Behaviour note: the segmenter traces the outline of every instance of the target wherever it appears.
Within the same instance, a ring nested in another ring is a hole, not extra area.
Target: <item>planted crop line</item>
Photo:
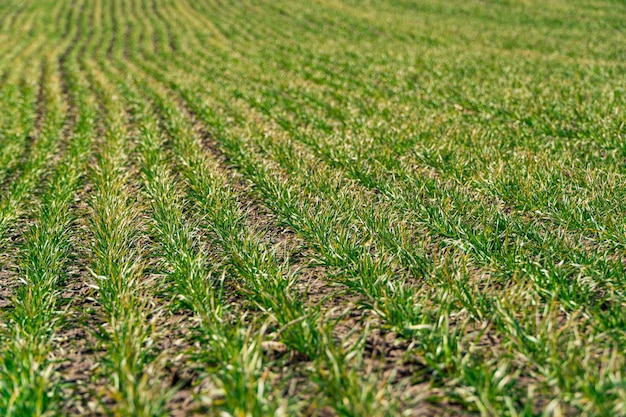
[[[2,368],[0,375],[0,410],[3,415],[46,415],[58,405],[59,397],[57,375],[53,372],[59,366],[50,360],[52,340],[59,327],[62,316],[58,308],[58,296],[67,272],[67,266],[72,240],[72,222],[71,205],[77,191],[86,156],[89,151],[90,136],[89,125],[82,124],[75,127],[74,139],[53,174],[48,187],[42,196],[39,213],[24,235],[24,242],[20,250],[16,277],[20,282],[13,299],[13,308],[7,316],[7,334],[3,334],[4,344],[1,352]],[[61,112],[58,108],[51,108],[50,113]],[[58,127],[49,134],[58,134]],[[55,102],[52,97],[48,101]]]
[[[7,231],[22,214],[25,201],[41,179],[49,170],[50,160],[49,156],[55,153],[61,141],[59,137],[64,123],[65,111],[63,107],[59,82],[53,75],[53,64],[48,61],[43,63],[41,83],[41,89],[46,92],[40,96],[42,110],[46,113],[41,118],[40,128],[36,141],[30,154],[30,158],[26,162],[20,176],[13,181],[11,186],[0,202],[0,241],[4,241]]]
[[[522,2],[371,1],[217,0],[6,0],[0,3],[0,415],[7,416],[305,416],[479,415],[484,416],[625,416],[626,283],[625,102],[623,5],[616,1]]]
[[[198,138],[195,138],[185,114],[178,110],[175,103],[169,102],[167,98],[158,94],[154,96],[162,114],[166,115],[164,123],[171,138],[176,159],[182,162],[177,168],[189,184],[188,196],[197,208],[201,217],[205,219],[203,226],[228,259],[228,269],[242,280],[236,284],[239,292],[268,313],[280,327],[281,338],[286,346],[312,358],[318,357],[315,375],[321,376],[320,387],[326,396],[333,398],[338,395],[344,395],[347,402],[341,408],[359,415],[371,415],[385,409],[388,405],[376,411],[368,405],[361,404],[358,395],[359,388],[374,397],[377,388],[370,382],[362,381],[350,367],[342,347],[336,346],[330,335],[331,327],[318,329],[315,321],[320,314],[315,308],[307,309],[294,298],[294,294],[290,289],[293,285],[291,274],[278,264],[273,253],[265,250],[258,236],[246,233],[245,215],[241,210],[236,199],[227,191],[220,174],[215,171],[214,165],[203,158]],[[233,407],[249,407],[237,404],[238,398],[231,398]],[[235,376],[229,375],[221,384]],[[373,397],[368,402],[376,403]],[[254,408],[260,405],[249,405]]]
[[[221,132],[220,121],[205,107],[199,107],[197,102],[188,102],[192,109],[208,126],[219,129],[218,137],[224,142],[228,141],[224,151],[231,161],[241,166],[243,172],[257,187],[269,209],[279,216],[280,221],[289,226],[303,237],[319,255],[326,266],[332,269],[339,269],[344,277],[341,281],[367,297],[370,301],[379,300],[382,294],[387,294],[382,300],[395,297],[387,291],[395,291],[394,287],[389,287],[379,277],[390,277],[395,274],[384,261],[378,261],[373,259],[368,248],[362,246],[362,242],[352,239],[352,232],[346,224],[344,235],[337,235],[336,245],[332,247],[326,246],[333,243],[328,239],[331,233],[339,233],[342,219],[337,217],[337,208],[325,210],[319,203],[312,212],[324,213],[326,217],[322,221],[310,215],[311,211],[294,199],[295,191],[287,188],[262,165],[248,157],[242,146],[233,138],[224,137],[229,133]],[[405,326],[412,326],[411,318],[384,309],[393,308],[393,303],[376,307],[377,312],[389,320],[396,320],[402,317],[408,321],[393,323],[401,329]],[[414,303],[410,288],[397,283],[407,307]],[[190,99],[190,94],[181,89],[186,100]],[[356,278],[356,283],[350,280]]]
[[[379,302],[374,308],[381,314],[389,320],[403,320],[396,323],[403,330],[410,330],[409,334],[415,329],[429,329],[430,338],[422,340],[420,350],[425,349],[427,353],[427,363],[439,372],[448,373],[436,363],[444,358],[449,364],[445,367],[453,367],[453,373],[466,372],[466,367],[459,367],[459,363],[464,360],[462,354],[463,345],[455,339],[460,337],[464,333],[463,326],[453,330],[449,326],[447,317],[444,321],[433,319],[438,315],[443,318],[441,314],[447,315],[450,299],[441,299],[442,306],[438,313],[433,317],[428,314],[423,314],[421,306],[415,304],[416,294],[408,292],[401,287],[397,289],[393,287],[388,288],[378,280],[369,278],[373,275],[362,274],[368,269],[356,270],[355,275],[365,282],[361,287],[360,291],[366,291],[370,298]],[[394,297],[384,298],[376,298],[375,291],[394,291]],[[342,256],[338,257],[331,252],[327,252],[332,262],[343,264]],[[248,175],[255,177],[258,172],[253,170],[262,168],[248,166]],[[439,345],[443,340],[445,343],[454,342],[442,352],[439,349]],[[362,269],[368,266],[369,254],[361,261]],[[373,273],[375,277],[378,273],[376,265],[369,264],[373,269],[368,271]],[[328,244],[328,239],[321,234],[318,241]],[[282,202],[273,195],[267,200]],[[241,158],[242,151],[235,152],[235,157]],[[217,136],[222,140],[227,140],[221,133]],[[470,374],[460,373],[465,379]],[[385,304],[381,303],[384,299]]]
[[[481,228],[488,229],[491,224],[510,220],[512,229],[517,229],[527,234],[523,237],[529,239],[529,247],[534,250],[526,255],[532,258],[543,254],[551,248],[563,246],[566,242],[559,238],[554,239],[550,236],[541,236],[524,224],[520,224],[516,218],[509,219],[508,215],[497,212],[489,214],[490,218],[484,219],[479,227],[463,228],[448,219],[448,214],[440,208],[426,205],[414,206],[414,200],[409,199],[416,187],[420,187],[419,182],[401,171],[396,174],[399,178],[405,178],[409,188],[405,191],[404,186],[394,187],[390,184],[386,190],[398,214],[408,210],[419,213],[418,222],[427,226],[435,236],[443,237],[454,246],[473,255],[479,265],[490,268],[496,264],[498,271],[513,272],[512,263],[517,262],[517,258],[509,258],[505,256],[484,256],[496,248],[492,244],[493,237],[483,232]],[[573,295],[569,287],[563,285],[563,273],[560,268],[549,267],[551,257],[547,257],[544,264],[550,271],[550,277],[544,279],[539,271],[533,273],[538,297],[560,297],[570,309],[589,302],[590,293],[583,292],[577,301],[570,301]],[[420,275],[424,273],[424,261],[419,262],[415,268],[416,255],[404,247],[401,239],[383,231],[389,227],[380,227],[373,235],[387,238],[386,243],[401,254],[400,260],[409,262],[409,268]],[[328,155],[325,150],[334,148],[332,144],[321,145],[314,143],[317,153],[333,165],[349,167],[348,158]],[[438,181],[430,180],[429,191],[444,200],[448,197],[445,191],[437,189]],[[577,265],[584,261],[586,254],[571,247],[570,251],[578,260],[571,261]],[[317,183],[308,179],[299,187],[310,189],[317,195],[324,189],[310,187]],[[471,207],[472,205],[465,193],[452,190],[458,200],[467,200],[468,202],[457,207]],[[622,268],[616,264],[611,264],[590,265],[593,269]],[[538,267],[533,262],[517,267],[531,271]],[[363,173],[357,173],[356,180],[364,180]],[[514,242],[507,243],[522,246],[524,242]],[[337,196],[329,197],[330,201],[338,201]],[[372,215],[365,213],[365,218],[373,219]],[[472,217],[468,216],[468,225],[472,222]],[[506,248],[500,248],[501,252],[510,251]],[[611,288],[614,283],[606,282]],[[367,180],[377,182],[376,178]],[[559,249],[559,253],[563,253],[563,249]],[[295,137],[302,138],[302,134]],[[311,141],[306,141],[309,146]],[[449,191],[449,187],[443,187]]]
[[[126,125],[126,116],[123,104],[116,96],[104,74],[92,66],[88,66],[92,81],[96,88],[106,115],[107,123],[97,157],[89,176],[89,182],[93,188],[90,201],[89,229],[92,241],[90,249],[92,281],[97,291],[97,298],[104,324],[95,333],[106,353],[99,358],[105,376],[111,384],[107,389],[93,393],[103,408],[110,401],[114,410],[122,415],[165,415],[164,407],[169,395],[158,379],[160,369],[153,343],[155,339],[154,321],[158,318],[159,312],[153,311],[146,290],[148,283],[145,269],[147,261],[143,259],[145,250],[141,248],[146,237],[142,218],[143,208],[131,199],[133,184],[130,177],[128,139],[131,134]]]

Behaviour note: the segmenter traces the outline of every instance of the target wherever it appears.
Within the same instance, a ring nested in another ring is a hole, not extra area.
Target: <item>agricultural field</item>
[[[466,1],[422,0],[5,0],[0,2],[0,416],[320,416],[626,416],[626,2],[615,0],[470,0]]]

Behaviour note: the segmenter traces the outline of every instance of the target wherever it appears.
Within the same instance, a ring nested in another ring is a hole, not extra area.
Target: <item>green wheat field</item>
[[[4,0],[0,2],[0,417],[100,416],[320,416],[626,416],[626,2],[617,0],[231,0]]]

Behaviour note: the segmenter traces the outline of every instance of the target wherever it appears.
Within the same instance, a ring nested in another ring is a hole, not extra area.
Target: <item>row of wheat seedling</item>
[[[165,415],[164,406],[168,396],[158,377],[158,363],[154,345],[156,334],[155,324],[160,312],[154,310],[146,293],[147,280],[145,248],[147,236],[142,215],[144,207],[134,194],[138,185],[132,178],[133,171],[129,160],[132,130],[128,125],[124,103],[103,73],[90,62],[88,68],[91,83],[97,92],[105,112],[104,116],[106,123],[94,165],[90,170],[88,181],[92,187],[89,214],[90,266],[102,313],[102,324],[96,333],[106,353],[102,358],[103,370],[110,384],[105,392],[99,393],[114,402],[113,410],[122,415],[156,416]]]
[[[384,304],[384,299],[381,297],[377,297],[377,294],[372,291],[394,291],[394,296],[402,295],[405,302],[406,307],[405,311],[400,309],[405,307],[401,305],[399,309],[396,304],[391,304],[395,301],[390,298],[388,300],[397,314],[395,315],[394,319],[398,319],[401,324],[402,329],[408,331],[419,329],[423,330],[431,326],[419,321],[413,321],[413,326],[406,326],[407,321],[407,313],[414,317],[416,316],[421,319],[419,305],[416,306],[415,299],[416,295],[414,291],[406,291],[406,287],[400,286],[399,290],[392,284],[388,285],[389,288],[385,287],[385,284],[381,281],[369,280],[367,284],[371,287],[365,287],[366,294],[369,294],[371,304],[375,306],[376,310],[387,316],[388,320],[390,317],[387,312],[380,308],[380,304]],[[432,346],[429,350],[433,352],[438,351],[438,356],[450,355],[451,351],[448,349],[441,351],[435,349],[439,344],[439,340],[450,340],[454,341],[454,337],[448,337],[448,323],[446,320],[442,321],[436,321],[436,328],[441,330],[433,336],[427,343]],[[336,232],[330,227],[337,224],[332,222],[332,216],[329,224],[324,224],[325,228],[320,231],[315,229],[319,228],[319,223],[314,223],[316,219],[310,220],[313,224],[312,229],[310,226],[309,229],[314,231],[311,233],[319,233],[316,237],[320,247],[315,249],[322,250],[326,250],[326,247],[322,246],[322,242],[327,243],[331,243],[330,234]],[[285,218],[297,219],[298,212],[294,211],[294,206],[297,195],[295,189],[290,192],[288,191],[283,194],[286,196],[293,195],[287,199],[292,201],[292,205],[287,207],[284,212],[285,214],[279,213]],[[276,198],[281,196],[274,193],[271,197],[266,199],[266,204],[271,204],[267,202],[278,205],[285,204],[286,198]],[[232,160],[236,160],[240,164],[240,158],[247,157],[239,155],[245,152],[239,149],[240,152],[236,155],[232,151],[228,155]],[[363,268],[358,272],[367,271],[368,262],[371,267],[371,258],[366,258],[364,259],[359,267]],[[349,258],[350,254],[344,250],[346,250],[345,246],[342,246],[342,242],[338,241],[336,246],[342,250],[341,254],[348,254],[348,262],[353,262],[353,260]],[[273,181],[273,186],[280,190],[281,185],[275,185],[277,184],[276,180],[269,180],[269,176],[267,172],[262,176],[262,180],[268,181]],[[333,263],[328,266],[335,268],[337,267],[335,260],[341,261],[341,257],[337,256],[334,259],[330,258]],[[228,140],[224,135],[224,133],[220,131],[217,136],[222,141]],[[353,273],[352,276],[356,276],[357,280],[363,278],[363,274]],[[255,185],[259,186],[260,181],[256,176],[253,180]],[[298,226],[294,228],[298,233],[302,233],[302,226]],[[334,256],[332,251],[336,248],[333,247],[333,249],[329,249],[326,253],[330,256]],[[366,281],[371,275],[366,275],[364,277]],[[274,211],[276,214],[276,207],[270,206]],[[349,264],[351,270],[354,271],[354,267]],[[358,245],[351,245],[350,248],[354,248]],[[445,313],[445,307],[441,309]],[[301,209],[299,213],[304,213]],[[345,269],[340,272],[345,273]],[[210,126],[214,127],[213,122]],[[433,334],[431,331],[427,334]],[[206,116],[204,113],[201,117]],[[302,224],[307,224],[306,221]],[[271,188],[267,187],[266,190]],[[385,308],[386,304],[382,307]],[[451,352],[456,355],[457,353]]]
[[[477,258],[478,262],[489,266],[495,262],[499,264],[498,273],[512,273],[517,270],[533,268],[533,264],[519,267],[518,258],[531,258],[552,248],[559,247],[556,258],[571,249],[558,238],[547,239],[537,235],[536,227],[527,226],[517,218],[510,219],[498,209],[487,212],[477,211],[478,205],[458,187],[453,187],[432,178],[426,181],[421,180],[419,174],[409,172],[407,164],[399,164],[388,158],[389,144],[395,142],[383,134],[385,129],[396,124],[386,118],[372,128],[359,128],[352,125],[346,126],[344,135],[330,141],[310,129],[299,129],[302,123],[323,126],[336,115],[339,101],[339,110],[353,106],[353,94],[340,96],[333,95],[333,106],[327,105],[324,100],[327,89],[326,83],[319,82],[312,86],[304,82],[303,87],[307,90],[298,89],[300,79],[308,77],[308,72],[323,69],[324,62],[314,62],[289,68],[291,75],[278,94],[276,81],[270,71],[258,76],[253,75],[253,70],[229,83],[225,83],[222,87],[237,86],[231,91],[240,94],[254,106],[294,134],[295,138],[313,148],[318,156],[343,170],[350,176],[367,186],[382,190],[395,203],[399,203],[396,211],[404,213],[408,210],[420,214],[416,221],[431,226],[431,233],[441,235]],[[540,295],[557,296],[566,304],[579,305],[588,301],[589,291],[583,292],[575,301],[569,287],[563,287],[560,270],[554,270],[545,284],[541,274],[535,273],[537,288]],[[450,209],[424,206],[414,195],[425,189],[444,201],[447,194],[453,193],[454,201],[458,201],[453,210],[460,213],[470,208],[460,224],[451,218]],[[614,269],[615,265],[607,264],[600,259],[588,259],[582,250],[573,250],[571,263],[585,265],[596,271]],[[355,146],[363,147],[360,138],[365,135],[375,137],[377,142],[367,153],[366,158],[355,154]],[[504,245],[497,246],[498,234],[503,227],[512,230],[506,237]],[[374,168],[382,165],[389,169],[389,174],[381,178]],[[277,60],[270,68],[287,65],[293,58]],[[369,107],[380,106],[380,98],[374,94],[373,103],[366,102]],[[531,253],[519,255],[520,246],[530,249]],[[245,83],[251,76],[260,87],[251,87],[254,83]],[[353,71],[351,80],[358,80],[359,71]],[[411,137],[410,132],[401,132],[400,137]],[[341,119],[344,124],[352,122],[343,115]],[[605,279],[604,284],[614,286],[613,282]],[[202,66],[201,61],[195,60],[193,65]],[[490,224],[500,224],[496,231]],[[389,178],[397,178],[402,181],[389,181]],[[253,90],[249,95],[240,91]],[[382,113],[386,116],[394,117],[386,111]],[[358,93],[357,98],[368,95]],[[358,143],[349,143],[358,138]],[[549,258],[544,264],[551,264]],[[527,238],[530,244],[524,244]]]
[[[252,88],[252,93],[244,93],[244,79],[249,79],[249,74],[229,84],[238,86],[233,92],[245,99],[252,105],[285,128],[298,140],[313,148],[316,154],[332,166],[338,168],[367,187],[382,191],[397,213],[415,213],[414,223],[423,224],[431,234],[441,237],[463,251],[472,255],[478,263],[489,267],[497,265],[496,273],[510,275],[522,269],[531,270],[537,269],[534,263],[520,265],[519,259],[535,259],[548,251],[557,253],[541,260],[542,265],[550,265],[552,257],[562,257],[565,252],[570,254],[572,264],[583,265],[593,271],[604,271],[616,267],[599,258],[589,258],[584,250],[573,248],[567,242],[549,232],[548,238],[539,234],[537,228],[522,221],[517,217],[505,216],[498,207],[485,211],[475,204],[475,196],[466,195],[459,186],[452,186],[434,178],[423,179],[421,174],[408,171],[406,164],[390,163],[386,147],[376,153],[369,151],[364,159],[345,145],[359,136],[352,133],[330,141],[313,130],[300,128],[303,123],[321,127],[335,113],[317,116],[315,112],[306,114],[307,100],[285,98],[285,92],[277,93],[274,81],[270,76],[260,81],[268,86]],[[545,279],[538,271],[533,272],[539,296],[558,297],[566,304],[575,306],[587,303],[593,294],[587,291],[576,294],[571,292],[572,287],[563,285],[564,277],[572,274],[556,266]],[[453,207],[447,207],[443,204],[433,204],[434,198],[423,204],[418,196],[426,192],[443,202],[454,202]],[[390,172],[383,178],[371,168],[383,164]],[[304,187],[319,191],[320,184],[307,178]],[[383,138],[379,131],[363,130],[362,135]],[[323,97],[317,96],[313,103],[323,111],[328,108],[320,101]],[[603,279],[605,285],[614,286],[620,284],[614,280]],[[321,186],[327,186],[325,179],[321,177]],[[401,247],[400,254],[410,253]],[[463,218],[457,219],[454,213],[458,213]],[[505,238],[501,237],[503,228],[506,233]],[[355,131],[350,125],[346,131]],[[390,234],[378,234],[383,238]],[[602,278],[595,272],[596,279]],[[385,120],[383,126],[391,123]],[[579,281],[579,285],[589,286]]]
[[[491,246],[490,242],[493,240],[490,235],[484,235],[484,238],[480,236],[476,237],[474,231],[469,228],[470,232],[468,237],[464,236],[467,234],[462,232],[460,236],[458,232],[457,223],[452,224],[451,225],[447,219],[447,216],[441,217],[442,212],[436,209],[431,212],[439,216],[443,223],[442,226],[445,228],[442,230],[449,234],[450,230],[454,234],[450,237],[459,236],[465,239],[469,239],[470,246],[468,246],[470,249],[475,248],[483,251],[486,257],[485,260],[488,266],[489,265],[493,255]],[[464,293],[466,293],[468,289],[460,288],[456,285],[452,288],[454,289],[458,288],[457,292],[462,295],[460,297],[462,302],[469,307],[472,307],[473,302],[475,301],[474,296],[467,297]],[[478,311],[478,316],[485,315],[489,315],[490,312],[493,311],[493,307],[492,303],[487,303],[484,307],[487,314],[483,311]],[[275,202],[281,199],[276,200],[278,195],[274,194],[270,196],[265,200],[271,202],[271,204],[276,204]],[[536,357],[531,360],[534,362],[541,363],[543,358]],[[507,326],[509,322],[508,320],[501,320],[500,323],[504,326]],[[507,330],[507,328],[505,327],[505,334],[509,334],[515,331],[512,329]],[[307,177],[307,182],[315,184],[315,181],[310,181],[310,177]],[[321,242],[327,242],[327,239],[324,235],[323,239],[320,239]],[[476,252],[480,260],[481,252]],[[214,117],[213,119],[212,125],[215,126]],[[509,266],[508,262],[505,258],[504,261],[508,263],[505,265]],[[219,138],[223,138],[223,135],[220,134]],[[575,301],[585,301],[581,299]],[[253,173],[252,176],[256,175],[256,173]],[[507,260],[509,254],[505,254],[507,256]],[[434,222],[435,226],[438,223]],[[484,247],[484,250],[479,248]],[[557,358],[560,355],[556,355]],[[567,292],[565,295],[568,296]],[[567,301],[567,298],[564,300]],[[331,230],[330,228],[327,230]]]
[[[345,369],[345,364],[335,369],[327,366],[327,361],[341,359],[344,355],[332,341],[324,329],[319,329],[319,315],[316,310],[304,311],[303,307],[289,291],[292,278],[285,267],[278,264],[273,254],[261,245],[259,237],[247,232],[243,215],[234,196],[225,190],[225,185],[217,174],[211,172],[209,161],[199,157],[198,144],[192,141],[189,126],[183,127],[188,123],[172,103],[165,107],[162,96],[157,101],[160,105],[161,113],[167,116],[166,126],[172,138],[172,147],[179,153],[176,159],[183,161],[178,168],[189,183],[190,187],[189,199],[201,210],[198,215],[208,218],[204,225],[228,261],[228,269],[242,280],[237,286],[242,293],[250,297],[259,306],[270,313],[280,327],[281,338],[288,346],[314,358],[320,358],[324,367],[337,370],[335,373],[324,373],[326,395],[331,394],[335,397],[344,393],[351,402],[349,407],[359,407],[359,403],[354,396],[358,394],[356,374]],[[319,339],[326,340],[322,346],[326,346],[324,355],[320,355]],[[349,387],[342,387],[344,381],[352,381]],[[339,400],[332,404],[343,406]],[[342,389],[338,391],[334,389],[338,384]],[[174,117],[173,111],[179,113]]]
[[[251,245],[242,240],[238,241],[232,242],[223,242],[229,245],[225,247],[229,248],[229,250],[233,250],[235,244],[236,245],[241,245],[241,244],[249,246]],[[244,263],[258,262],[258,261],[253,258],[254,257],[250,258],[247,254],[245,259],[244,257]],[[265,297],[266,298],[265,302],[270,302],[274,304],[275,307],[276,305],[276,301],[269,299],[271,298]],[[243,264],[245,265],[242,267],[250,269],[250,266],[246,266],[247,265]],[[256,254],[252,256],[266,256],[262,254],[260,255]],[[224,227],[233,227],[227,225]],[[246,273],[250,274],[250,270]],[[284,317],[282,321],[285,321]],[[278,290],[280,291],[280,286]],[[285,284],[281,284],[279,285],[283,285]],[[228,235],[223,235],[226,236]]]
[[[44,187],[40,198],[35,202],[37,210],[19,245],[16,278],[20,281],[14,295],[14,307],[7,316],[9,330],[3,335],[2,362],[2,373],[0,377],[0,409],[3,415],[44,415],[54,409],[58,399],[58,383],[53,372],[57,364],[50,360],[53,339],[62,322],[62,316],[58,296],[67,276],[68,258],[72,251],[75,235],[72,229],[74,216],[71,210],[81,181],[93,136],[93,110],[84,102],[84,92],[80,93],[75,78],[69,77],[62,81],[51,57],[44,69],[43,81],[45,108],[41,129],[30,160],[8,195],[9,203],[2,207],[13,207],[5,216],[5,232],[22,213],[21,200],[26,199],[46,171],[51,171],[49,180]],[[71,128],[62,129],[67,113],[61,89],[61,82],[68,83],[69,94],[78,108],[78,114]],[[71,135],[64,153],[57,164],[50,166],[50,157],[58,146],[62,133]]]

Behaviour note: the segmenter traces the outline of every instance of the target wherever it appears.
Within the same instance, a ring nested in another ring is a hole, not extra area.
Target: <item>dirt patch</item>
[[[15,288],[18,286],[15,275],[9,267],[5,264],[0,272],[0,317],[8,310],[12,309],[13,305],[13,296]]]
[[[62,393],[63,399],[63,411],[69,415],[90,416],[99,415],[98,388],[106,385],[106,380],[99,374],[98,370],[102,357],[105,353],[100,347],[98,341],[93,332],[103,324],[102,320],[98,313],[98,306],[95,300],[95,290],[90,285],[89,277],[85,267],[79,264],[73,266],[70,270],[68,279],[59,296],[60,303],[66,310],[63,325],[58,331],[54,339],[53,359],[60,361],[58,373],[61,384],[64,388]]]
[[[206,408],[201,399],[202,393],[215,390],[209,378],[203,378],[197,364],[190,358],[194,353],[202,350],[201,344],[193,339],[194,328],[197,324],[197,319],[191,311],[178,311],[170,311],[164,314],[157,323],[157,328],[161,330],[156,345],[164,363],[163,368],[165,389],[176,389],[176,391],[168,404],[168,408],[172,416],[178,417],[187,416],[206,415]]]

